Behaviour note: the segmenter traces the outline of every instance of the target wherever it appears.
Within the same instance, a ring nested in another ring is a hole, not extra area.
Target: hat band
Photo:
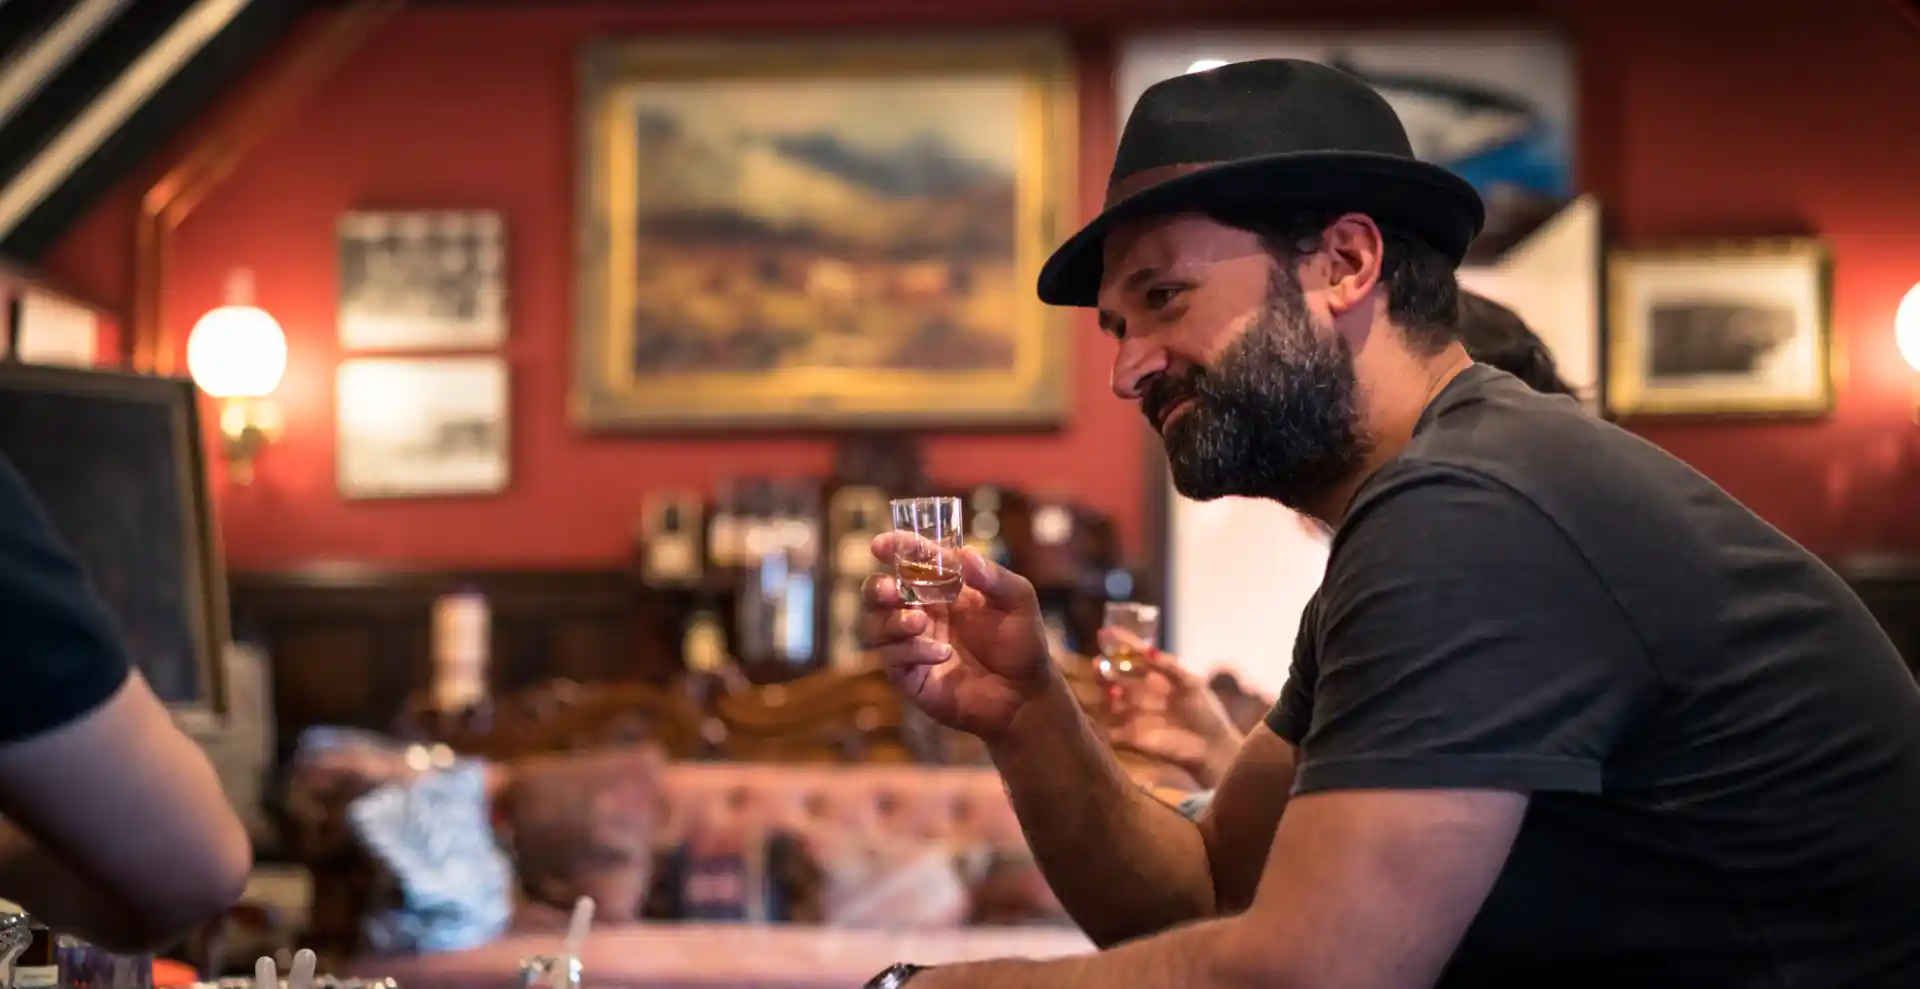
[[[1106,194],[1105,207],[1110,208],[1119,202],[1151,187],[1182,176],[1214,167],[1222,162],[1201,162],[1196,163],[1164,165],[1140,170],[1110,181]]]

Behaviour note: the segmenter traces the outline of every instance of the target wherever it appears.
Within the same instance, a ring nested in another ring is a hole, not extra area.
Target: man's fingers
[[[1174,655],[1151,648],[1142,651],[1143,663],[1148,669],[1163,675],[1176,692],[1190,692],[1203,686],[1201,682],[1193,673],[1182,666]]]
[[[1017,608],[1031,600],[1033,593],[1031,586],[1016,573],[988,559],[976,549],[969,547],[961,549],[959,556],[961,576],[966,585],[980,591],[988,601],[1003,608]]]
[[[900,594],[897,580],[890,574],[870,574],[863,581],[861,590],[863,603],[870,608],[903,608],[904,601]]]
[[[940,544],[916,533],[904,530],[894,530],[875,535],[870,548],[875,559],[884,566],[892,567],[901,558],[925,561],[931,563],[944,560],[946,566],[952,566],[952,550],[942,548]]]
[[[896,672],[903,672],[909,669],[935,666],[953,657],[951,645],[922,637],[916,637],[894,642],[873,650],[883,667]]]
[[[1151,645],[1132,631],[1115,626],[1104,626],[1097,630],[1097,638],[1103,651],[1117,651],[1123,649],[1129,649],[1145,653]]]
[[[1160,674],[1178,691],[1190,691],[1200,685],[1199,680],[1183,667],[1173,655],[1159,650],[1146,640],[1129,630],[1113,626],[1105,626],[1097,630],[1097,638],[1103,652],[1127,651],[1133,654],[1135,662],[1149,670]]]
[[[886,609],[870,608],[862,616],[857,628],[857,636],[862,648],[876,649],[892,643],[909,640],[926,633],[932,626],[929,616],[917,609]]]

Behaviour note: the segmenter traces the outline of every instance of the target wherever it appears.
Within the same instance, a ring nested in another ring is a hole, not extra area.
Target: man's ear
[[[1379,282],[1384,258],[1384,241],[1379,229],[1371,217],[1358,213],[1347,213],[1332,222],[1322,234],[1322,251],[1331,264],[1324,296],[1333,315],[1338,317],[1360,305],[1370,296]]]

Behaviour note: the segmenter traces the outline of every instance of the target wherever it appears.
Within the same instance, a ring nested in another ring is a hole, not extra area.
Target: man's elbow
[[[235,826],[218,841],[210,844],[200,868],[194,871],[192,880],[179,883],[156,911],[156,928],[168,928],[162,935],[177,937],[198,925],[221,916],[241,899],[251,876],[253,864],[253,850],[245,832],[235,821]]]
[[[195,856],[197,865],[165,884],[165,888],[142,891],[119,930],[112,932],[112,940],[125,942],[117,945],[103,940],[101,946],[124,951],[152,951],[170,947],[202,924],[219,919],[242,898],[251,876],[254,855],[245,831],[235,828]]]
[[[1107,950],[1137,939],[1158,934],[1181,925],[1217,917],[1210,895],[1203,895],[1204,891],[1191,891],[1185,897],[1169,893],[1165,902],[1158,904],[1158,913],[1150,914],[1128,913],[1073,918],[1095,948]]]

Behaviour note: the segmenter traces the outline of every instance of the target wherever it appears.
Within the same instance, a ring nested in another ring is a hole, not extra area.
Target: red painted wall
[[[678,30],[779,31],[1022,25],[1067,22],[1086,56],[1082,114],[1083,204],[1097,205],[1113,143],[1111,72],[1115,26],[1166,17],[1154,1],[980,0],[968,5],[716,0],[671,11],[589,5],[419,9],[401,14],[268,137],[178,231],[163,317],[178,336],[219,299],[228,269],[253,268],[259,300],[288,327],[292,361],[281,394],[288,434],[264,455],[253,487],[221,491],[226,546],[236,568],[269,568],[327,559],[461,566],[557,566],[601,564],[622,555],[643,493],[658,486],[704,486],[730,472],[819,474],[830,464],[831,442],[820,437],[654,438],[579,436],[567,423],[574,171],[573,69],[577,46],[595,36]],[[1902,292],[1920,276],[1919,132],[1911,108],[1920,88],[1920,36],[1878,0],[1835,0],[1799,14],[1761,12],[1737,0],[1638,0],[1607,4],[1550,3],[1543,13],[1568,26],[1580,48],[1583,184],[1601,195],[1623,242],[1812,231],[1829,239],[1836,258],[1834,322],[1841,340],[1842,402],[1831,420],[1799,425],[1693,424],[1636,426],[1704,470],[1786,530],[1822,552],[1920,546],[1910,491],[1920,480],[1908,374],[1891,344],[1891,316]],[[510,221],[514,451],[512,489],[501,497],[350,504],[337,497],[333,473],[334,219],[349,208],[497,207]],[[994,480],[1065,491],[1115,516],[1133,549],[1142,526],[1141,433],[1136,411],[1107,394],[1107,346],[1084,326],[1075,340],[1073,414],[1067,429],[1046,435],[952,435],[929,438],[926,452],[936,475],[960,483]],[[46,267],[84,291],[123,301],[134,204],[144,184],[135,180],[109,198],[55,250]],[[1246,17],[1260,2],[1186,3],[1185,16]],[[1365,3],[1374,18],[1416,8],[1431,21],[1435,4]],[[1515,5],[1463,2],[1444,5],[1458,14]]]

